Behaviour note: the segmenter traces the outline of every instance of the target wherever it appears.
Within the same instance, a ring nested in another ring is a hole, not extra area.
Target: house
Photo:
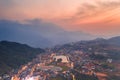
[[[56,61],[60,60],[61,58],[61,62],[64,63],[69,63],[69,57],[68,56],[60,55],[56,55],[58,56],[53,56],[53,60]]]

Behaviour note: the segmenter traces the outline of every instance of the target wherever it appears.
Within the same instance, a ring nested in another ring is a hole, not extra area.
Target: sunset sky
[[[43,22],[47,22],[55,24],[64,29],[68,31],[80,31],[94,35],[101,36],[111,37],[112,36],[116,36],[120,35],[120,0],[0,0],[0,20],[5,20],[18,21],[22,23],[23,23],[27,20],[38,19],[42,20]]]

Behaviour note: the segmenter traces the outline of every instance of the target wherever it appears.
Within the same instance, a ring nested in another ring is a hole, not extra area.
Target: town
[[[34,58],[32,58],[32,60],[26,62],[26,64],[24,64],[18,67],[19,68],[14,68],[10,70],[9,71],[8,73],[4,73],[4,74],[0,76],[0,80],[119,80],[120,70],[119,53],[120,48],[117,46],[105,44],[100,40],[95,40],[91,41],[86,41],[88,42],[83,41],[74,43],[72,43],[61,45],[56,46],[52,48],[47,48],[43,50],[39,50],[43,52],[42,53],[36,54]],[[28,55],[31,56],[33,53],[30,54],[28,51]]]
[[[81,78],[89,78],[89,80],[106,80],[107,76],[107,72],[114,72],[114,69],[112,68],[104,69],[103,67],[103,62],[98,60],[94,60],[90,59],[89,55],[80,51],[76,51],[72,54],[58,53],[50,53],[48,54],[46,53],[38,55],[33,61],[23,66],[19,69],[17,73],[13,73],[11,79],[12,80],[84,80]],[[111,64],[112,64],[112,59],[107,59],[104,63]]]

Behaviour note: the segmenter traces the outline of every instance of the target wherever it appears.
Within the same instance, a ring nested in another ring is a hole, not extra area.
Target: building
[[[69,63],[69,57],[67,56],[61,55],[57,55],[59,56],[53,56],[53,58],[55,61],[59,61],[57,60],[61,59],[61,62],[64,63]]]

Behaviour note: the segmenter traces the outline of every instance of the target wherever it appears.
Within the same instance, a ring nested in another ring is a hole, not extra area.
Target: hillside
[[[20,67],[21,65],[26,63],[31,60],[38,54],[44,52],[44,50],[43,49],[39,49],[33,48],[27,45],[14,42],[2,41],[0,43],[0,74],[7,73],[14,68],[14,69]]]
[[[82,41],[71,43],[66,44],[62,45],[55,46],[52,50],[53,52],[64,53],[74,53],[76,51],[82,51],[86,53],[90,53],[90,54],[98,52],[96,53],[109,53],[109,57],[114,59],[117,60],[119,59],[120,55],[120,37],[118,36],[119,37],[114,37],[109,39],[105,39],[99,38],[94,40],[86,41]]]
[[[120,46],[120,36],[116,36],[118,37],[114,37],[107,40],[109,44],[112,44]]]

